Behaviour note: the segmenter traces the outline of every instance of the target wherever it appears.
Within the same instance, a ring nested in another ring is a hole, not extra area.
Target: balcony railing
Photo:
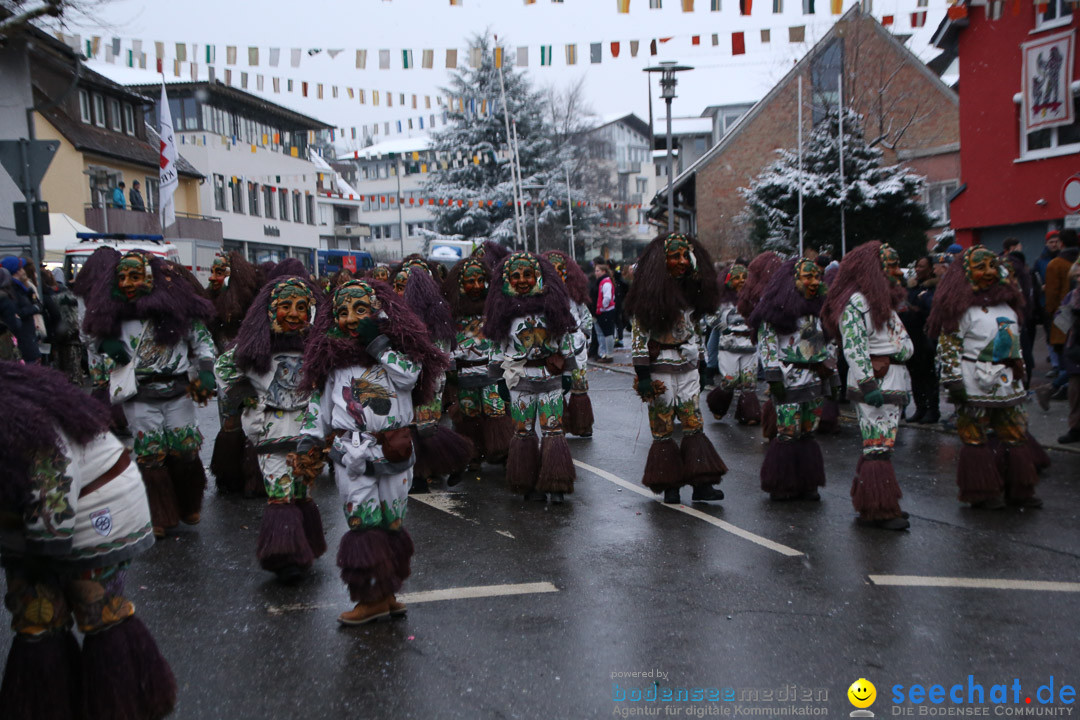
[[[641,161],[634,162],[624,161],[617,162],[617,172],[620,174],[639,174],[641,171]]]
[[[162,234],[159,215],[155,212],[142,212],[109,207],[105,208],[87,205],[84,209],[84,223],[95,232],[104,233],[145,234]],[[172,227],[167,234],[172,236],[205,240],[220,243],[223,239],[222,225],[220,219],[201,215],[177,212],[175,231]]]

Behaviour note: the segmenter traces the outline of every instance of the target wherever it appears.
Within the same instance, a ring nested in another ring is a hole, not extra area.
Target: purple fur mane
[[[456,333],[449,304],[443,299],[437,283],[430,274],[417,267],[410,268],[408,281],[403,297],[407,305],[421,320],[429,330],[432,340],[446,342],[453,348]]]
[[[0,392],[8,420],[0,425],[0,508],[22,514],[22,509],[31,499],[31,466],[35,453],[54,448],[59,440],[58,429],[75,442],[84,443],[108,430],[110,415],[108,408],[73,385],[58,371],[39,365],[23,365],[12,362],[0,362]]]
[[[502,292],[503,267],[506,261],[505,256],[492,271],[492,279],[484,309],[485,321],[483,332],[486,337],[496,342],[504,341],[509,337],[510,327],[515,318],[535,314],[544,316],[548,332],[555,338],[573,330],[576,324],[570,309],[570,298],[566,288],[554,266],[544,258],[537,258],[541,269],[543,291],[541,295],[509,297]]]
[[[574,302],[588,306],[590,303],[588,278],[578,263],[571,259],[565,252],[558,250],[552,250],[541,254],[544,258],[550,261],[553,256],[560,257],[567,269],[565,283],[569,296]]]
[[[87,310],[82,329],[89,335],[99,338],[118,338],[123,320],[135,319],[152,321],[154,326],[154,342],[170,346],[179,342],[187,335],[195,321],[210,322],[214,316],[214,308],[210,301],[197,295],[194,289],[180,272],[160,257],[149,255],[149,264],[153,279],[152,293],[132,301],[121,300],[112,295],[116,285],[116,268],[121,256],[112,248],[99,248],[91,257],[87,265],[100,253],[109,253],[100,267],[95,263],[92,272],[92,285],[83,296]]]
[[[421,365],[421,375],[412,393],[414,403],[423,404],[430,402],[434,394],[439,375],[449,367],[449,357],[438,349],[430,340],[427,328],[388,284],[376,281],[368,281],[373,288],[387,318],[380,321],[380,330],[390,341],[391,348],[403,353],[412,361]],[[356,365],[370,367],[377,362],[366,351],[366,347],[352,339],[328,335],[334,324],[332,300],[323,303],[317,314],[304,351],[303,366],[303,382],[306,387],[321,390],[332,371]]]
[[[1013,278],[1008,283],[996,283],[985,291],[977,291],[968,281],[964,266],[966,261],[965,256],[958,256],[953,261],[942,279],[934,296],[932,308],[926,326],[927,335],[935,338],[944,333],[953,333],[957,331],[961,317],[968,308],[974,306],[987,307],[1000,304],[1008,304],[1016,313],[1022,323],[1024,300],[1017,284]]]
[[[670,277],[666,266],[665,235],[650,241],[638,263],[625,302],[626,313],[635,318],[641,327],[650,332],[666,332],[685,309],[691,310],[695,318],[715,311],[719,305],[720,291],[715,269],[708,251],[695,239],[689,238],[696,259],[697,269],[678,279]]]
[[[738,294],[737,309],[744,318],[748,318],[753,312],[774,271],[783,263],[783,259],[776,253],[772,251],[767,251],[760,254],[752,260],[748,266],[748,276],[745,284]]]
[[[493,240],[485,240],[482,245],[483,251],[482,261],[488,268],[490,272],[495,266],[500,264],[511,252],[505,245]]]
[[[798,318],[809,315],[819,316],[824,302],[824,297],[808,299],[796,288],[794,272],[796,261],[791,260],[783,263],[773,272],[753,312],[748,319],[748,324],[752,327],[757,327],[764,323],[771,324],[780,334],[789,334],[796,331]]]
[[[906,299],[906,289],[901,285],[892,285],[883,272],[880,255],[881,241],[872,241],[862,244],[851,251],[842,259],[835,281],[829,288],[826,301],[821,313],[823,327],[831,338],[840,338],[839,321],[846,305],[854,293],[861,292],[869,304],[872,322],[875,329],[881,329],[888,321],[892,313]]]
[[[245,259],[241,252],[233,250],[228,255],[230,273],[227,286],[217,290],[211,289],[207,293],[214,304],[218,323],[222,325],[239,324],[259,289],[255,267]]]
[[[316,311],[326,304],[326,298],[322,291],[304,275],[296,276],[275,275],[271,280],[267,282],[251,302],[232,346],[235,350],[234,359],[238,367],[245,372],[251,370],[261,373],[268,372],[272,357],[275,352],[303,351],[307,337],[311,332],[311,328],[304,334],[281,335],[273,332],[269,312],[270,298],[274,287],[277,283],[290,277],[295,277],[303,282],[312,293],[314,306]]]

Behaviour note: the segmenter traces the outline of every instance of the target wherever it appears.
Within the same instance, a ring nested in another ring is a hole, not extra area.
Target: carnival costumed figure
[[[371,279],[381,282],[390,283],[390,270],[388,266],[382,265],[378,265],[371,269],[370,274]]]
[[[1000,509],[1007,503],[1030,508],[1042,507],[1042,501],[1034,494],[1038,479],[1034,454],[1027,440],[1025,371],[1020,344],[1023,296],[993,252],[978,244],[952,262],[937,290],[927,326],[928,336],[937,337],[939,377],[957,411],[957,430],[962,442],[957,474],[960,501],[977,508]],[[986,436],[991,428],[1004,448],[998,459]]]
[[[737,294],[736,309],[740,316],[745,319],[750,317],[757,305],[774,271],[784,262],[780,255],[772,251],[767,251],[755,257],[747,267],[747,280]],[[776,414],[773,399],[770,395],[761,408],[762,436],[771,440],[776,434]],[[751,332],[751,340],[756,348],[758,341],[758,326],[748,322]],[[757,371],[761,369],[761,356],[756,354]]]
[[[738,392],[739,396],[735,417],[738,424],[755,425],[761,423],[761,409],[756,392],[758,362],[754,334],[737,308],[738,293],[745,285],[748,275],[747,267],[736,263],[727,270],[724,279],[720,305],[716,315],[715,331],[719,333],[717,355],[718,385],[706,398],[709,409],[718,420],[723,417]]]
[[[574,354],[577,367],[570,372],[571,386],[565,408],[563,425],[566,433],[583,437],[591,437],[593,432],[594,415],[591,401],[588,394],[588,347],[595,319],[589,309],[588,279],[578,264],[562,251],[553,250],[543,253],[542,257],[552,263],[565,285],[571,300],[571,311],[577,323],[573,341]]]
[[[443,291],[452,310],[456,330],[454,356],[455,370],[449,381],[451,401],[449,412],[459,433],[472,440],[474,447],[472,469],[479,469],[481,461],[505,463],[514,429],[505,402],[498,391],[498,379],[489,375],[489,365],[497,348],[483,333],[485,302],[489,292],[491,273],[489,265],[475,253],[456,264],[449,273]]]
[[[86,299],[87,311],[82,328],[91,341],[86,345],[93,384],[109,388],[111,402],[122,404],[134,442],[133,450],[146,486],[155,533],[158,537],[181,521],[193,525],[199,522],[206,477],[199,453],[203,438],[195,422],[195,401],[204,404],[213,397],[216,387],[213,371],[214,345],[206,324],[213,316],[213,307],[163,260],[142,252],[128,252],[116,262],[113,281],[95,286]]]
[[[863,447],[850,494],[861,523],[894,530],[908,529],[909,522],[899,503],[902,495],[891,460],[901,412],[910,402],[910,377],[905,364],[914,353],[914,346],[897,312],[907,296],[898,254],[888,245],[873,240],[859,246],[844,257],[833,285],[829,291],[822,317],[826,331],[839,341],[848,365],[848,397],[856,402]]]
[[[499,263],[493,274],[500,286],[487,293],[483,334],[497,345],[488,374],[503,379],[498,389],[509,406],[514,430],[507,461],[506,476],[512,491],[529,499],[544,500],[549,493],[552,503],[562,503],[565,494],[573,492],[576,473],[563,429],[563,393],[571,387],[570,373],[576,366],[572,345],[575,323],[568,294],[555,269],[549,262],[527,252],[515,252]],[[542,440],[538,446],[535,429],[538,419]]]
[[[352,280],[336,290],[326,310],[319,312],[303,355],[303,385],[313,389],[296,454],[289,460],[295,473],[311,479],[318,476],[327,446],[348,528],[338,548],[337,563],[356,607],[338,617],[341,623],[353,626],[391,615],[403,615],[406,607],[393,597],[409,574],[414,543],[403,525],[415,458],[412,439],[413,408],[431,401],[439,377],[447,368],[450,360],[432,344],[423,323],[386,284]]]
[[[0,365],[0,394],[10,421],[0,425],[0,559],[6,578],[5,605],[12,616],[13,638],[0,688],[0,715],[11,720],[125,719],[155,720],[170,713],[176,701],[176,683],[171,670],[125,592],[125,576],[132,559],[154,543],[144,484],[125,447],[109,430],[109,410],[51,369],[2,361]],[[73,618],[84,638],[81,649],[72,631]]]
[[[439,376],[434,396],[431,401],[415,406],[415,431],[416,463],[413,470],[412,492],[428,492],[428,480],[446,474],[448,487],[458,484],[474,453],[472,442],[445,425],[440,424],[443,412],[443,393],[446,383],[446,373]],[[449,356],[454,352],[456,333],[449,304],[442,296],[439,287],[425,263],[414,263],[406,266],[407,278],[403,297],[406,305],[417,315],[428,329],[431,340],[438,349]],[[455,368],[451,359],[450,372]]]
[[[820,318],[825,293],[820,270],[811,260],[803,259],[783,263],[776,269],[749,319],[751,326],[758,328],[758,352],[775,406],[777,433],[770,441],[761,470],[761,488],[775,500],[798,499],[816,501],[820,499],[817,488],[825,484],[824,462],[820,447],[814,438],[821,412],[822,397],[830,391],[836,372],[827,364],[831,356]]]
[[[212,264],[208,284],[208,294],[215,307],[216,315],[209,328],[219,354],[224,352],[235,338],[259,288],[256,269],[239,251],[232,251],[227,254],[216,256]],[[220,429],[215,441],[210,466],[219,493],[244,492],[249,495],[261,494],[262,481],[254,451],[242,428],[238,409],[234,414],[227,414],[223,398],[219,395],[218,402]]]
[[[716,488],[727,468],[711,442],[704,434],[700,408],[699,347],[697,324],[701,317],[716,310],[719,302],[719,289],[711,260],[705,248],[693,238],[679,233],[655,238],[647,247],[638,263],[626,302],[626,311],[632,319],[632,360],[636,375],[633,387],[643,402],[647,403],[652,442],[643,475],[643,484],[655,493],[663,493],[665,503],[680,503],[680,487],[692,485],[694,501],[723,500],[723,492]],[[673,439],[676,416],[682,425],[683,435],[681,447]]]
[[[241,415],[243,431],[252,441],[269,501],[263,515],[256,551],[260,565],[286,583],[295,582],[304,575],[315,559],[325,553],[326,545],[319,509],[310,495],[311,478],[298,475],[288,463],[288,455],[295,452],[306,417],[310,390],[301,384],[304,341],[308,336],[316,307],[326,303],[319,289],[303,276],[277,276],[268,282],[255,298],[239,330],[235,344],[218,358],[215,368],[223,404],[229,412]]]

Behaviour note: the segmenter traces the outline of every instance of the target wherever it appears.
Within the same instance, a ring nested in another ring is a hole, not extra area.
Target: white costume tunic
[[[302,435],[312,437],[320,446],[329,435],[334,435],[330,456],[335,465],[335,477],[350,529],[383,527],[404,518],[415,455],[414,450],[405,461],[393,462],[386,459],[379,438],[386,431],[403,430],[407,433],[414,417],[411,393],[422,369],[403,354],[390,348],[387,337],[379,336],[367,344],[367,352],[378,361],[370,367],[354,366],[332,370],[323,388],[312,394]]]
[[[751,330],[737,309],[735,303],[726,302],[721,304],[716,315],[716,322],[714,326],[719,335],[717,346],[717,360],[721,386],[733,389],[753,389],[755,385],[757,365],[757,350],[751,338]]]
[[[1015,311],[1006,303],[987,307],[971,306],[961,316],[957,333],[942,333],[938,343],[938,360],[942,385],[961,382],[967,394],[966,404],[977,407],[1009,407],[1021,404],[1026,399],[1023,372],[1016,369],[1022,362],[1020,339],[1020,325]]]

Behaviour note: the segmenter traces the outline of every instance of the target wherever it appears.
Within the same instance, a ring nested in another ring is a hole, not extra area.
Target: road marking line
[[[750,532],[701,511],[682,505],[677,506],[664,504],[651,490],[633,483],[628,482],[613,474],[580,461],[574,459],[574,464],[583,469],[627,489],[661,504],[665,507],[681,512],[704,521],[739,537],[786,556],[795,557],[805,555],[802,552]]]
[[[892,575],[868,575],[873,584],[881,586],[936,587],[968,588],[1006,590],[1019,590],[1061,592],[1080,592],[1080,583],[980,578],[968,578],[929,576]]]
[[[469,586],[402,594],[395,597],[401,602],[414,604],[449,600],[458,600],[559,592],[559,589],[550,582],[545,582],[478,586]],[[280,615],[291,612],[298,612],[340,607],[342,603],[293,603],[289,604],[266,606],[269,615]]]
[[[456,510],[461,504],[461,499],[458,493],[442,491],[432,491],[426,494],[410,495],[409,498],[462,520],[475,525],[481,525],[480,521],[467,517]],[[505,530],[495,530],[496,533],[511,539],[516,539],[514,535]]]
[[[409,499],[416,501],[470,523],[480,525],[479,521],[465,517],[464,515],[457,511],[460,501],[456,493],[442,492],[430,492],[416,495],[408,495]]]

